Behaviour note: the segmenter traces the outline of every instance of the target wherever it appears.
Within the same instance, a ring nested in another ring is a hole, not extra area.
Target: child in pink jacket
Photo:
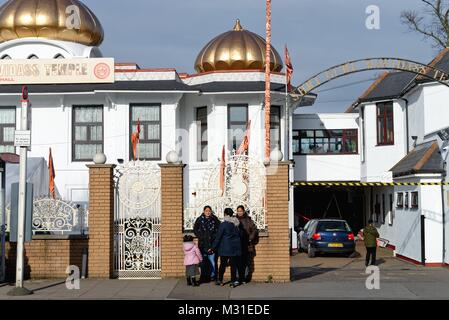
[[[199,265],[202,261],[202,255],[199,249],[195,244],[192,236],[186,235],[184,238],[183,248],[184,252],[184,264],[186,267],[186,273],[187,285],[199,286],[199,280],[197,280],[197,276],[199,276]]]

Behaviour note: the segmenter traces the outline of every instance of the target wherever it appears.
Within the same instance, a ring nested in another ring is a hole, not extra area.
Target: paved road
[[[367,290],[365,285],[366,277],[364,263],[364,247],[358,247],[359,255],[349,258],[334,256],[319,257],[311,259],[304,254],[298,254],[292,257],[292,283],[276,284],[253,283],[233,289],[226,287],[217,287],[212,284],[204,284],[198,288],[188,287],[183,279],[155,280],[100,280],[90,279],[82,280],[80,290],[66,290],[65,280],[43,281],[28,281],[25,286],[35,291],[33,295],[18,299],[42,299],[46,300],[59,299],[149,299],[153,300],[174,299],[212,300],[223,299],[255,299],[259,300],[268,299],[449,299],[449,268],[426,268],[393,258],[390,250],[380,249],[378,262],[381,274],[380,290]],[[2,285],[0,289],[0,299],[13,299],[5,294],[12,288],[8,285]]]

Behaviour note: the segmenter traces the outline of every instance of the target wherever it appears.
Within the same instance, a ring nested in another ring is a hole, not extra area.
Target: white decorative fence
[[[190,197],[189,203],[186,207],[184,214],[184,230],[188,231],[193,230],[194,222],[202,213],[204,206],[211,206],[213,211],[219,218],[223,218],[223,213],[225,208],[231,208],[235,211],[239,205],[243,205],[246,209],[258,228],[262,230],[266,228],[266,207],[265,203],[266,191],[266,169],[264,163],[257,158],[244,155],[238,155],[233,151],[227,158],[225,162],[224,173],[224,189],[221,188],[220,180],[222,167],[221,163],[212,164],[209,169],[205,169],[203,182],[189,187]]]
[[[79,205],[72,202],[59,199],[55,199],[48,197],[34,198],[33,205],[33,216],[32,220],[33,234],[68,235],[83,235],[88,233],[88,211]],[[8,205],[6,209],[7,217],[7,231],[10,231],[10,213],[11,215],[10,205]]]
[[[161,227],[161,198],[160,193],[161,179],[159,166],[153,163],[145,161],[132,161],[116,168],[115,177],[116,192],[114,245],[115,275],[121,279],[153,279],[161,277],[161,254],[160,249]]]

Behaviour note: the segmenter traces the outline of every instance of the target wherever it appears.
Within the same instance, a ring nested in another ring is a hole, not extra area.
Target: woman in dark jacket
[[[198,240],[198,246],[203,257],[203,261],[201,267],[201,282],[215,281],[217,272],[216,271],[216,260],[215,253],[211,249],[219,228],[220,220],[214,215],[210,206],[206,206],[203,211],[203,214],[195,220],[194,229],[194,233]]]
[[[239,226],[240,223],[236,217],[233,217],[234,213],[232,209],[228,208],[224,210],[224,219],[219,228],[213,247],[220,257],[219,275],[217,285],[223,285],[223,278],[228,264],[230,264],[231,270],[231,287],[235,287],[239,285],[236,275],[238,262],[242,253]]]
[[[254,267],[253,268],[254,263],[253,262],[255,254],[255,247],[258,243],[259,237],[259,233],[257,227],[254,222],[245,210],[244,206],[239,206],[237,209],[237,217],[240,223],[240,230],[241,240],[242,254],[239,260],[238,268],[239,278],[240,283],[244,284],[247,282],[251,281],[253,271]],[[248,268],[247,277],[246,275],[246,271]]]

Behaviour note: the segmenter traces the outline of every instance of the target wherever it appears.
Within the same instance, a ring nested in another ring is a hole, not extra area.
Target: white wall
[[[300,155],[294,156],[295,162],[294,177],[296,181],[360,181],[360,153],[352,155],[340,155],[336,154],[326,155]],[[295,115],[293,121],[293,130],[320,129],[358,129],[358,114],[302,114],[300,115]],[[359,139],[359,153],[361,144]]]
[[[394,188],[392,187],[387,186],[381,187],[366,188],[365,192],[366,206],[366,212],[368,213],[367,220],[371,218],[375,221],[375,225],[378,229],[381,238],[389,240],[391,245],[395,245],[396,236],[397,230],[395,215],[395,209]],[[374,206],[376,203],[376,197],[380,206],[380,214],[376,215],[374,211]],[[393,208],[394,209],[390,210],[390,195],[393,195]],[[371,197],[370,193],[372,189],[372,197],[373,205],[372,207],[370,201]],[[385,199],[385,203],[382,202],[382,195]],[[385,219],[383,214],[385,211]]]
[[[395,101],[393,105],[394,119],[394,145],[382,146],[377,146],[377,127],[376,104],[369,104],[365,105],[365,162],[362,163],[362,173],[361,180],[364,182],[392,182],[392,176],[389,170],[406,155],[405,128],[405,101]]]
[[[168,152],[175,149],[176,135],[176,107],[181,94],[122,94],[117,97],[111,94],[107,99],[105,94],[87,95],[35,95],[31,94],[30,99],[32,106],[32,147],[29,157],[43,157],[48,160],[49,149],[51,146],[56,173],[56,186],[64,199],[82,203],[86,203],[88,199],[88,169],[85,165],[92,162],[72,162],[72,105],[104,105],[104,153],[106,154],[108,163],[117,163],[117,159],[124,159],[127,163],[130,154],[129,103],[161,103],[162,117],[162,144],[161,161],[154,162],[165,162],[165,157]],[[16,105],[19,109],[19,98],[3,97],[1,105],[6,106]],[[18,112],[16,122],[18,127],[20,118],[20,112]]]
[[[380,234],[380,237],[389,240],[389,244],[396,247],[395,253],[421,263],[421,214],[426,217],[425,223],[426,263],[442,263],[442,253],[443,233],[441,203],[441,186],[394,186],[394,197],[392,226],[389,223],[389,218],[387,213],[385,221],[382,221],[382,213],[380,219],[376,224]],[[389,187],[383,187],[379,188],[374,188],[374,204],[376,199],[375,194],[379,194],[379,201],[382,202],[381,194],[385,192],[386,198],[386,205],[388,210],[389,203],[388,194],[393,192],[393,188]],[[439,182],[438,178],[419,178],[419,176],[409,178],[395,179],[395,182]],[[409,193],[409,206],[397,207],[397,192],[405,193]],[[418,192],[418,208],[411,208],[411,192]],[[366,192],[367,199],[369,203],[369,192]]]

